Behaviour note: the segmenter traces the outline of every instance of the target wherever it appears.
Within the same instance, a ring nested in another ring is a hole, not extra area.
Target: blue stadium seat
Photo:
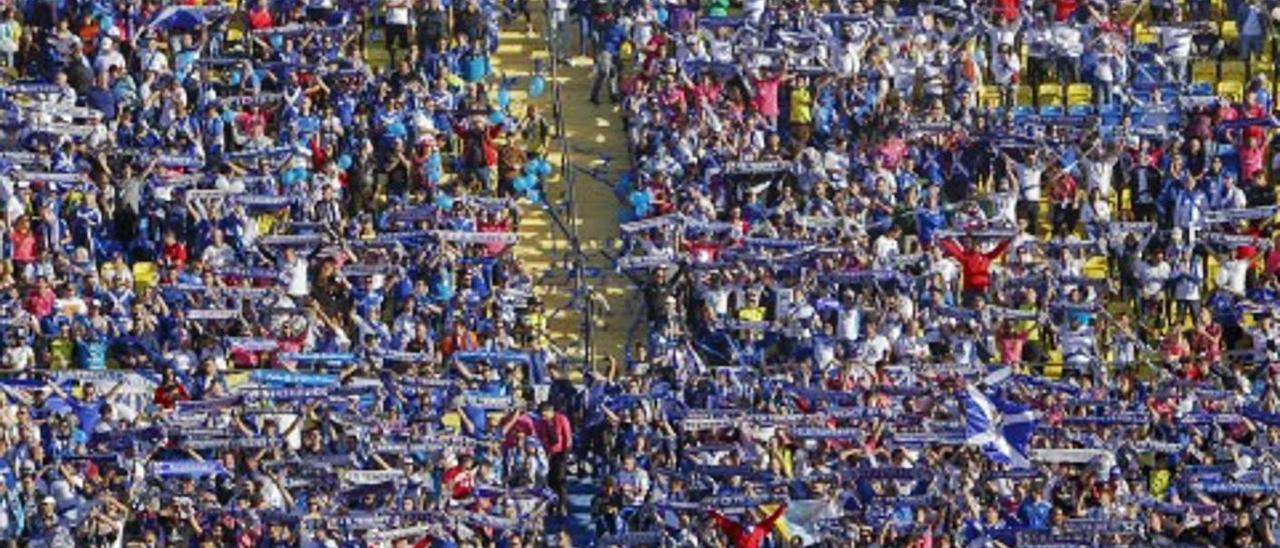
[[[1041,107],[1039,112],[1042,117],[1059,117],[1064,115],[1064,110],[1062,106],[1058,105],[1048,105]]]
[[[1088,116],[1093,114],[1094,110],[1091,105],[1077,105],[1069,107],[1068,114],[1072,116]]]

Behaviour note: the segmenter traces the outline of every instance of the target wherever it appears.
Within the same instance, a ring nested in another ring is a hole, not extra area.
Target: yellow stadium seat
[[[1033,95],[1032,88],[1027,85],[1018,85],[1016,92],[1016,104],[1020,106],[1030,106],[1033,102]]]
[[[1073,83],[1068,85],[1067,92],[1067,106],[1087,105],[1092,103],[1092,87],[1084,83]]]
[[[1215,61],[1211,60],[1197,60],[1192,62],[1192,81],[1199,81],[1212,82],[1217,80],[1217,66]]]
[[[1236,22],[1230,19],[1222,21],[1220,28],[1220,38],[1227,43],[1235,43],[1239,38],[1239,30]]]
[[[1139,26],[1135,25],[1134,34],[1136,44],[1156,44],[1159,40],[1158,34],[1144,26]]]
[[[1225,60],[1220,63],[1221,67],[1221,79],[1225,81],[1227,80],[1244,81],[1248,79],[1246,77],[1247,73],[1245,61],[1236,60]]]
[[[145,289],[156,286],[158,279],[158,272],[156,264],[152,262],[144,262],[136,262],[132,268],[132,272],[135,285],[135,291],[140,293]]]
[[[979,102],[982,107],[990,108],[1000,106],[1001,98],[1000,88],[998,86],[990,85],[983,85],[979,93]]]
[[[1218,83],[1217,90],[1218,95],[1226,99],[1236,101],[1240,100],[1243,96],[1243,86],[1240,81],[1227,80]]]
[[[1046,83],[1040,85],[1037,90],[1038,105],[1042,107],[1053,105],[1062,106],[1063,102],[1063,93],[1062,86],[1056,83]]]

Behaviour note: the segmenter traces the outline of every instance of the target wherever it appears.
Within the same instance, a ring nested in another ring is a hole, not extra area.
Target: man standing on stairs
[[[599,94],[602,88],[607,84],[611,103],[617,104],[619,91],[618,64],[618,54],[625,36],[623,29],[613,19],[599,22],[601,40],[596,49],[594,72],[595,76],[591,91],[591,102],[596,105],[600,104]]]
[[[437,48],[440,39],[450,37],[450,14],[442,5],[440,0],[429,0],[427,7],[420,12],[417,20],[416,37],[420,53],[424,54],[428,52],[440,54]]]
[[[397,46],[408,49],[411,45],[409,34],[412,8],[410,0],[387,0],[385,5],[387,30],[386,35],[386,45],[391,63],[395,63]]]
[[[538,420],[535,425],[535,430],[549,459],[548,485],[554,490],[558,497],[557,505],[560,515],[567,515],[568,503],[566,486],[567,460],[572,439],[572,431],[568,417],[554,408],[550,402],[543,402],[539,407]]]

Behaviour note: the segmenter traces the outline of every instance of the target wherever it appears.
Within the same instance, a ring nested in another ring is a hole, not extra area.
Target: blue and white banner
[[[205,400],[179,401],[176,405],[176,411],[181,414],[215,411],[239,406],[243,402],[239,396],[230,396],[221,398]]]
[[[668,214],[661,216],[621,224],[619,227],[620,231],[627,234],[669,226],[683,224],[683,217],[679,214]]]
[[[252,33],[257,36],[267,37],[272,36],[294,37],[315,36],[329,36],[338,37],[360,32],[359,26],[353,25],[318,25],[293,23],[286,25],[253,30]]]
[[[19,171],[12,174],[13,179],[20,181],[71,184],[86,182],[87,180],[86,176],[82,173],[39,172],[29,171]]]
[[[389,470],[350,470],[343,473],[342,478],[344,482],[354,485],[374,485],[399,480],[405,478],[405,474],[403,470],[395,469]]]
[[[1200,234],[1207,243],[1229,247],[1249,246],[1262,247],[1272,243],[1269,239],[1242,234],[1230,234],[1214,232]]]
[[[272,147],[249,149],[227,153],[223,155],[224,160],[231,161],[239,161],[254,160],[260,158],[282,158],[291,155],[295,152],[295,148],[291,146],[280,146],[278,147]]]
[[[1205,213],[1205,221],[1211,223],[1228,223],[1233,222],[1266,219],[1274,217],[1279,210],[1280,212],[1280,206],[1261,206],[1257,207],[1228,209],[1222,210],[1212,210]]]
[[[204,461],[187,460],[183,461],[169,461],[155,462],[151,464],[150,470],[153,475],[164,477],[173,476],[188,476],[201,477],[213,475],[223,475],[228,473],[220,462],[212,461]]]
[[[644,532],[640,532],[618,533],[605,535],[599,539],[598,546],[657,546],[662,544],[665,538],[663,533],[659,531],[648,531]]]
[[[437,230],[432,233],[441,240],[456,243],[494,245],[514,245],[518,240],[518,235],[513,232],[477,232],[461,231]]]
[[[1112,534],[1136,534],[1142,531],[1142,523],[1136,520],[1106,519],[1070,518],[1063,524],[1062,529],[1069,533]]]
[[[236,96],[224,97],[218,100],[218,103],[224,106],[236,108],[247,106],[271,104],[284,101],[284,95],[280,93],[262,93],[249,96]]]
[[[292,352],[288,353],[282,353],[278,355],[279,360],[306,363],[352,363],[356,361],[356,355],[352,353],[335,352],[313,353],[307,353]]]
[[[638,270],[673,266],[677,264],[675,259],[664,255],[643,255],[641,256],[627,256],[618,258],[617,263],[619,269],[624,270]]]
[[[338,384],[338,376],[329,374],[300,373],[283,370],[264,370],[260,369],[253,371],[250,375],[251,380],[263,384],[282,385],[317,386],[332,386]]]
[[[334,392],[328,387],[300,387],[296,388],[245,388],[242,393],[248,402],[265,401],[283,401],[320,399],[328,397]]]
[[[229,347],[254,352],[267,352],[275,350],[280,346],[277,340],[265,338],[245,337],[229,337],[224,340]]]
[[[885,467],[855,467],[840,470],[841,475],[847,478],[870,480],[915,480],[929,478],[935,476],[938,472],[925,468]]]
[[[384,361],[400,363],[429,363],[432,359],[432,354],[421,352],[387,351],[380,355]]]
[[[961,403],[965,413],[967,444],[981,447],[986,455],[996,462],[1020,468],[1030,467],[1026,452],[1038,422],[1034,413],[1027,408],[999,399],[990,398],[970,383],[961,397]]]
[[[485,410],[501,410],[514,408],[515,403],[514,397],[506,396],[493,396],[478,394],[466,394],[465,399],[466,405]]]
[[[1095,427],[1121,425],[1143,425],[1148,423],[1149,419],[1146,413],[1136,412],[1120,412],[1106,415],[1072,416],[1064,417],[1061,421],[1062,426],[1067,427]]]
[[[187,320],[196,321],[217,321],[234,320],[240,318],[240,311],[235,309],[192,309],[186,312],[185,316]]]
[[[516,351],[466,351],[453,353],[453,358],[461,362],[470,363],[481,361],[486,361],[495,364],[514,362],[526,364],[533,362],[533,356],[530,352]]]
[[[313,233],[311,234],[281,235],[270,235],[259,238],[258,243],[267,246],[309,246],[320,245],[325,242],[325,235]]]
[[[791,161],[778,160],[776,161],[738,161],[725,163],[721,171],[724,175],[747,175],[766,174],[784,172],[790,171],[793,165]]]
[[[238,437],[236,438],[196,439],[187,439],[182,442],[182,447],[196,451],[202,451],[236,449],[264,449],[284,444],[282,439],[269,437]]]
[[[1199,483],[1194,485],[1194,488],[1206,494],[1213,495],[1227,495],[1231,496],[1252,495],[1265,495],[1274,494],[1280,491],[1280,485],[1263,483],[1226,482],[1222,483]]]

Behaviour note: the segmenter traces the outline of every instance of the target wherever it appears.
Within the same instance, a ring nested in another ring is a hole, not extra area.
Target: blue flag
[[[989,459],[1018,468],[1030,467],[1026,452],[1038,423],[1035,414],[1027,408],[1002,399],[989,397],[972,384],[967,386],[961,400],[965,415],[967,443],[981,447]]]

